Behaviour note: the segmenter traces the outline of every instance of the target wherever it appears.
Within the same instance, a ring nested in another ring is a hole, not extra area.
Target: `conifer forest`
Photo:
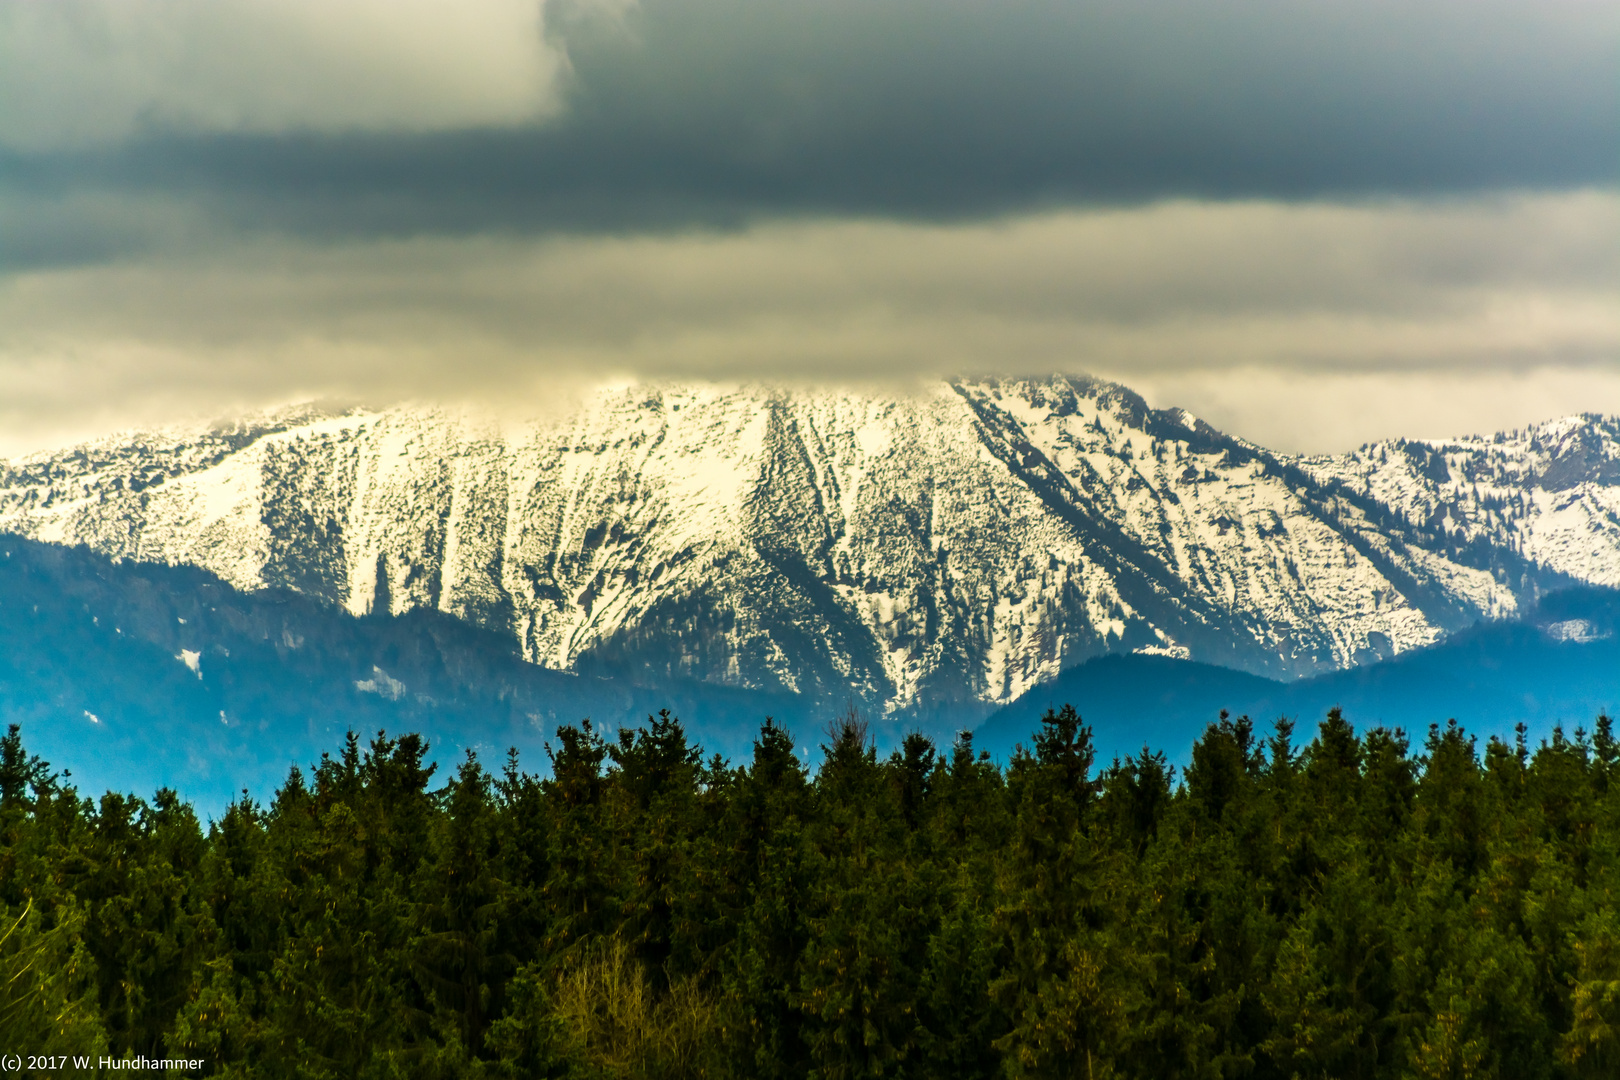
[[[1311,733],[1224,717],[1201,736],[1183,770],[1148,748],[1129,761],[1094,761],[1090,731],[1070,707],[1048,713],[1028,746],[1000,765],[965,737],[946,747],[914,734],[883,755],[853,711],[807,747],[767,720],[745,762],[706,758],[667,712],[607,738],[588,723],[558,729],[543,776],[469,757],[446,776],[417,736],[350,738],[262,803],[245,796],[206,822],[173,792],[91,797],[29,751],[15,726],[0,749],[0,1050],[32,1075],[88,1075],[177,1058],[202,1064],[173,1074],[267,1078],[991,1078],[1611,1078],[1620,1075],[1620,748],[1609,720],[1543,742],[1478,740],[1453,723],[1413,736],[1381,728],[1358,732],[1335,710]]]

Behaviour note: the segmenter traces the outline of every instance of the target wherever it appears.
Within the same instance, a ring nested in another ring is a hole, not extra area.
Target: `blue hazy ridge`
[[[440,766],[451,767],[470,748],[495,769],[510,746],[519,750],[525,771],[545,769],[544,743],[560,724],[591,718],[609,733],[667,706],[706,749],[734,756],[747,752],[760,718],[770,714],[798,728],[808,725],[797,698],[673,680],[651,689],[609,677],[568,674],[524,662],[509,639],[432,610],[393,618],[360,618],[287,590],[243,593],[198,569],[112,561],[88,551],[0,537],[0,722],[21,724],[28,749],[64,769],[85,795],[113,789],[145,795],[167,785],[205,809],[220,809],[244,788],[264,799],[295,764],[307,767],[324,752],[336,752],[350,728],[369,740],[378,730],[419,732],[430,740]],[[184,662],[185,650],[196,653],[196,671]]]
[[[1225,710],[1268,729],[1278,717],[1292,718],[1306,741],[1328,709],[1337,705],[1359,730],[1379,725],[1403,728],[1419,745],[1430,726],[1454,719],[1483,739],[1493,734],[1512,739],[1516,725],[1523,723],[1532,742],[1547,736],[1555,725],[1590,730],[1598,714],[1620,711],[1620,591],[1582,587],[1550,594],[1521,621],[1478,624],[1426,649],[1415,650],[1378,663],[1286,683],[1199,663],[1148,654],[1099,657],[1061,674],[988,717],[975,734],[978,744],[1000,757],[1027,740],[1047,708],[1072,703],[1093,728],[1100,762],[1137,753],[1145,745],[1166,751],[1172,760],[1184,761],[1194,739]],[[1559,640],[1559,629],[1578,621],[1592,640]]]

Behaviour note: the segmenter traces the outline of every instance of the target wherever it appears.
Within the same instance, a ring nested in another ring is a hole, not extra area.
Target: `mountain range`
[[[221,424],[125,435],[0,464],[0,529],[23,539],[84,549],[112,560],[200,569],[247,596],[267,591],[367,617],[437,614],[476,631],[530,668],[632,688],[683,686],[794,703],[808,713],[856,704],[892,730],[965,728],[1090,660],[1111,655],[1168,656],[1284,681],[1352,669],[1425,648],[1478,624],[1514,619],[1553,589],[1620,585],[1620,419],[1589,414],[1480,438],[1376,443],[1339,457],[1283,455],[1221,432],[1183,410],[1154,410],[1128,389],[1094,379],[1062,376],[1027,380],[956,380],[885,393],[702,384],[647,384],[598,390],[571,409],[531,423],[427,406],[332,410],[307,405]]]

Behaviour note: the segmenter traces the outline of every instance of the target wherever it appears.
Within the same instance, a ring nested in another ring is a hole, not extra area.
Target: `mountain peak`
[[[1514,438],[1379,443],[1342,457],[1289,458],[1226,435],[1183,410],[1155,410],[1128,388],[1087,376],[958,379],[901,393],[674,382],[605,386],[570,410],[525,424],[424,404],[369,410],[288,410],[206,432],[151,433],[33,458],[0,471],[0,527],[39,540],[86,544],[105,555],[205,567],[239,588],[287,587],[361,613],[432,608],[510,637],[529,661],[556,669],[627,671],[646,681],[677,677],[840,702],[849,695],[896,717],[995,707],[1091,656],[1136,651],[1181,655],[1279,677],[1333,670],[1434,642],[1453,629],[1515,612],[1522,596],[1556,580],[1620,583],[1613,420],[1552,421]]]

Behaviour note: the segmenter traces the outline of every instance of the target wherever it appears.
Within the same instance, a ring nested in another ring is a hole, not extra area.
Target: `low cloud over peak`
[[[577,377],[907,378],[961,371],[1092,370],[1281,446],[1333,449],[1386,433],[1492,427],[1587,407],[1620,408],[1620,156],[1620,4],[1598,0],[638,0],[0,0],[0,439],[10,450],[103,425],[329,394],[378,402],[404,396],[542,399]]]
[[[14,274],[0,289],[0,426],[14,451],[98,411],[145,418],[315,395],[386,402],[401,397],[540,402],[580,376],[835,380],[1065,370],[1105,374],[1273,446],[1340,450],[1372,437],[1505,426],[1589,408],[1620,410],[1620,195],[1592,192],[1361,205],[1189,201],[948,225],[859,220],[779,223],[726,233],[625,236],[419,238],[311,244],[284,237],[155,258]]]

